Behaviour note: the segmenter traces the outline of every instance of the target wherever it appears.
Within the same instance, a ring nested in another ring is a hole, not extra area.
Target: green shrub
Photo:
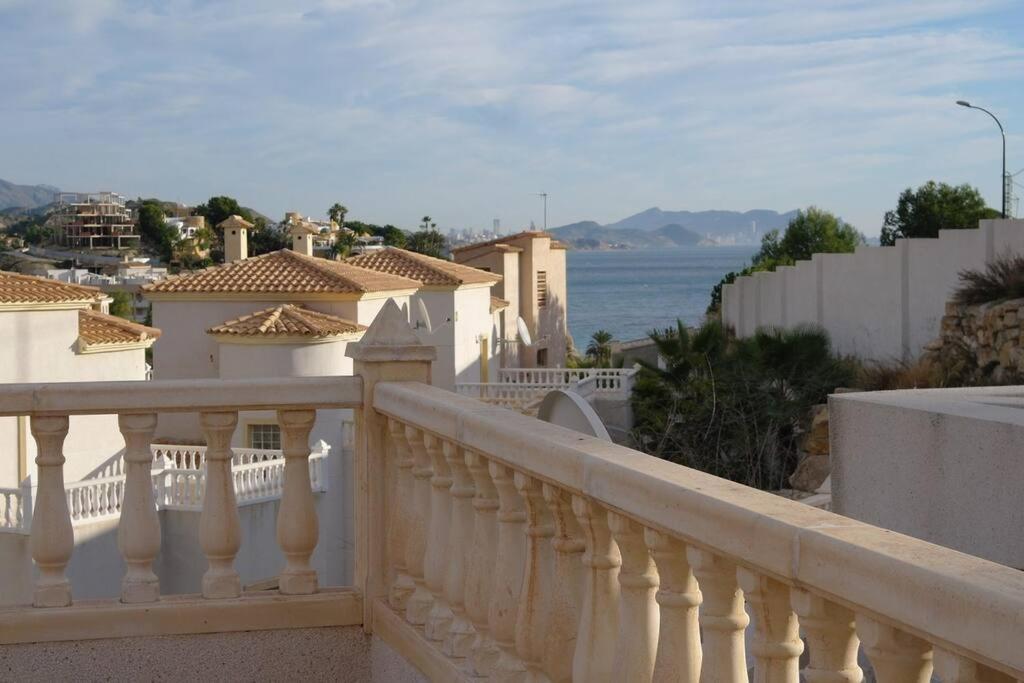
[[[963,304],[982,304],[1000,300],[1020,298],[1024,297],[1024,255],[1003,255],[990,262],[982,270],[965,270],[958,273],[961,283],[953,293],[953,301]]]
[[[635,419],[634,440],[644,452],[767,491],[784,488],[798,461],[798,440],[810,419],[812,406],[823,402],[837,386],[850,385],[855,373],[855,365],[832,354],[828,335],[818,328],[802,327],[791,330],[762,329],[746,340],[729,339],[721,324],[712,320],[692,334],[681,323],[674,329],[650,333],[665,364],[662,368],[643,365],[632,394]]]

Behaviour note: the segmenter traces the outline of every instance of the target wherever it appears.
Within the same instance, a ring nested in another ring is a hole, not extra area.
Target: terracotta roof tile
[[[381,250],[369,252],[346,259],[348,263],[379,272],[397,275],[414,280],[423,285],[451,285],[494,283],[501,280],[501,276],[479,269],[393,247]]]
[[[522,238],[539,238],[546,237],[554,239],[550,233],[542,231],[523,231],[510,235],[504,236],[488,241],[461,246],[451,250],[457,252],[485,247],[491,247],[500,248],[505,247],[520,250],[507,243]]]
[[[148,293],[273,293],[296,294],[319,293],[361,293],[416,289],[419,285],[412,280],[355,266],[348,263],[301,255],[289,249],[285,249],[217,266],[144,286],[142,290]]]
[[[210,334],[252,337],[253,336],[295,336],[317,338],[360,332],[368,328],[352,321],[291,304],[286,304],[261,310],[225,322],[206,331]]]
[[[57,303],[92,303],[103,298],[102,292],[97,288],[71,284],[40,277],[0,271],[0,304],[34,304]]]
[[[122,318],[89,309],[79,310],[79,340],[87,346],[133,344],[156,339],[161,335],[160,330],[126,320]]]
[[[510,302],[501,298],[494,296],[490,296],[490,312],[494,313],[499,310],[501,310],[509,306]]]

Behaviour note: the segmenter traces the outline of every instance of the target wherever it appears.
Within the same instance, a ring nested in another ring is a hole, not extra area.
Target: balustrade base
[[[373,634],[396,651],[430,680],[467,683],[480,680],[460,664],[460,660],[452,659],[444,655],[436,645],[427,639],[422,629],[408,623],[402,614],[391,609],[384,600],[377,599],[372,604]]]
[[[202,580],[202,594],[204,598],[213,599],[223,599],[236,598],[241,595],[241,583],[238,573],[226,574],[219,574],[211,575],[208,571]]]
[[[279,577],[279,592],[283,595],[303,595],[312,594],[316,592],[318,588],[318,579],[316,570],[309,569],[309,570],[290,572],[282,572]]]
[[[426,623],[428,615],[432,606],[433,600],[430,594],[422,584],[416,584],[413,592],[410,596],[406,604],[405,618],[411,624],[421,626]]]
[[[33,605],[36,607],[66,607],[72,604],[72,600],[71,589],[69,580],[65,580],[46,585],[41,585],[37,584],[33,594]]]
[[[391,587],[389,592],[388,603],[391,608],[400,612],[404,612],[406,608],[408,601],[416,586],[409,575],[400,574],[397,580]]]
[[[455,616],[452,621],[442,647],[442,651],[449,657],[460,658],[468,658],[471,653],[476,634],[475,630],[468,620],[460,616]]]
[[[428,639],[437,642],[443,642],[447,637],[454,616],[447,604],[441,600],[435,600],[432,607],[428,614],[424,627],[425,634]]]
[[[156,602],[160,596],[159,580],[155,576],[148,580],[125,582],[122,587],[121,602],[128,604],[149,603]]]

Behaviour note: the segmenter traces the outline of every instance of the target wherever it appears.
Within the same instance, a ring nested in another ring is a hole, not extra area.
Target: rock
[[[826,455],[816,455],[808,454],[802,458],[793,474],[789,479],[790,484],[795,490],[813,492],[819,488],[830,475],[830,458]]]
[[[1017,325],[1017,316],[1016,309],[1009,311],[1005,312],[1003,318],[1004,327],[1011,327]]]
[[[813,407],[811,423],[800,443],[801,450],[811,455],[829,455],[829,421],[827,404],[821,404]]]

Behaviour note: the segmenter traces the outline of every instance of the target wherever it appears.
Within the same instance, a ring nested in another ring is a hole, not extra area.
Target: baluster
[[[405,427],[395,419],[388,419],[388,427],[395,460],[395,471],[396,483],[391,508],[391,523],[388,537],[390,541],[389,551],[395,575],[389,594],[389,604],[394,610],[404,611],[407,601],[416,586],[406,568],[405,548],[409,531],[413,490],[413,458],[405,437]]]
[[[125,603],[137,603],[154,602],[159,599],[159,581],[151,566],[161,547],[161,529],[153,493],[151,477],[152,455],[150,446],[157,423],[157,416],[153,413],[140,414],[123,414],[118,416],[118,424],[125,443],[124,461],[125,467],[125,491],[121,507],[118,531],[118,546],[125,559],[127,568],[122,583],[121,601]]]
[[[287,595],[315,594],[318,586],[317,571],[310,566],[310,559],[317,545],[319,529],[316,509],[310,481],[308,459],[310,454],[309,436],[316,419],[316,410],[278,410],[277,419],[281,429],[284,463],[280,473],[283,478],[282,494],[277,523],[277,540],[286,559],[286,565],[279,577],[279,593]]]
[[[30,548],[32,557],[40,573],[35,583],[33,602],[35,607],[63,607],[71,604],[71,586],[65,575],[65,569],[73,551],[74,539],[66,495],[62,468],[65,461],[63,446],[69,427],[69,418],[65,416],[40,417],[32,416],[30,420],[30,430],[37,445],[38,484],[31,527]]]
[[[424,448],[422,431],[406,426],[406,437],[414,456],[414,463],[412,471],[414,482],[413,510],[410,523],[406,549],[406,567],[414,582],[414,590],[406,603],[406,618],[411,624],[418,625],[425,624],[433,599],[425,584],[424,575],[424,565],[431,508],[430,499],[432,469],[430,463],[430,457]]]
[[[697,681],[700,674],[702,658],[699,623],[699,608],[702,602],[702,595],[686,557],[685,543],[652,529],[644,529],[645,542],[650,549],[658,571],[660,586],[655,598],[660,608],[660,623],[656,661],[652,677],[652,681]]]
[[[546,482],[542,487],[542,492],[551,514],[554,527],[552,546],[554,552],[551,603],[543,664],[544,671],[554,683],[569,683],[572,679],[572,661],[576,643],[584,578],[582,560],[585,544],[578,522],[573,514],[570,495]]]
[[[801,672],[807,683],[860,683],[863,679],[863,673],[857,662],[857,655],[860,643],[855,630],[853,613],[844,607],[801,589],[791,589],[791,607],[799,618],[799,624],[807,640],[809,665]]]
[[[654,669],[659,630],[660,614],[655,598],[659,583],[658,574],[649,550],[643,539],[643,527],[627,517],[613,512],[608,512],[609,527],[620,552],[622,562],[618,577],[620,590],[619,611],[619,626],[613,680],[628,681],[649,681]]]
[[[471,658],[473,669],[478,675],[488,675],[499,655],[499,651],[489,631],[489,607],[495,584],[494,578],[497,537],[497,511],[499,507],[498,495],[490,475],[487,461],[477,453],[467,451],[464,459],[473,479],[475,491],[473,502],[474,517],[471,550],[467,557],[465,598],[466,612],[473,625],[476,634],[473,641]]]
[[[932,652],[930,644],[912,635],[863,615],[856,615],[856,629],[868,658],[874,669],[877,683],[929,683],[932,672]]]
[[[445,597],[453,616],[442,650],[449,656],[463,658],[469,655],[475,632],[466,614],[465,605],[466,561],[468,554],[472,552],[474,486],[465,462],[465,451],[454,444],[446,441],[443,445],[444,455],[452,476],[451,497],[451,525],[449,535],[449,558],[444,586]]]
[[[618,574],[621,563],[621,556],[608,527],[606,511],[599,505],[581,497],[573,496],[572,507],[582,531],[586,546],[582,559],[585,578],[580,620],[573,662],[573,681],[613,680],[612,676],[618,629],[618,607],[619,593]]]
[[[526,515],[523,502],[515,488],[512,470],[504,465],[491,461],[489,468],[499,498],[497,552],[499,560],[495,565],[495,584],[490,606],[488,622],[492,636],[500,649],[500,655],[492,668],[491,677],[497,680],[518,679],[525,671],[525,666],[516,654],[515,647],[517,612],[522,587],[526,545],[524,531]]]
[[[433,598],[432,606],[427,616],[424,631],[427,638],[436,641],[444,640],[453,616],[444,594],[444,583],[446,567],[450,559],[449,541],[451,521],[451,505],[450,488],[452,484],[451,471],[445,458],[440,440],[429,434],[424,434],[424,443],[431,462],[433,475],[430,481],[430,521],[428,525],[428,542],[424,562],[424,578],[426,586]]]
[[[744,631],[749,622],[744,606],[743,594],[737,582],[735,565],[730,562],[707,551],[692,546],[687,548],[687,557],[700,587],[703,598],[700,619],[704,640],[704,652],[700,682],[738,683],[748,681],[744,645]]]
[[[200,414],[200,422],[207,444],[205,470],[205,488],[199,526],[200,545],[210,565],[202,578],[202,593],[204,598],[231,598],[240,596],[241,590],[239,574],[234,568],[234,560],[240,547],[240,525],[231,469],[232,453],[229,445],[237,423],[237,411],[224,412],[204,412]]]
[[[803,651],[803,643],[800,637],[797,617],[791,607],[789,587],[775,580],[740,567],[737,571],[738,582],[749,604],[754,626],[754,636],[751,649],[755,659],[755,669],[754,682],[759,683],[796,683],[799,678],[799,658]]]
[[[942,683],[1014,683],[1016,679],[1012,677],[948,651],[937,648],[934,651],[934,670]]]
[[[526,546],[523,582],[521,590],[516,623],[516,652],[527,668],[526,680],[537,681],[549,680],[543,671],[543,663],[554,587],[553,582],[554,561],[551,540],[554,535],[554,524],[543,494],[541,482],[517,471],[514,475],[514,485],[525,503],[526,519],[525,540]]]

